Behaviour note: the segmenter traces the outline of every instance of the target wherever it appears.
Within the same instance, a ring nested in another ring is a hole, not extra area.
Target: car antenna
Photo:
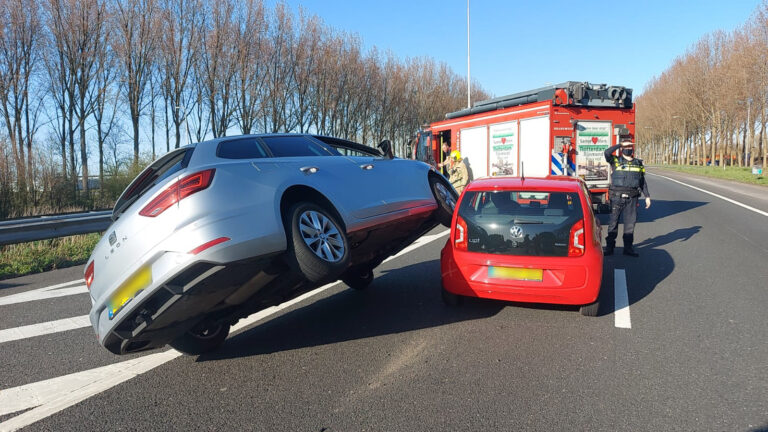
[[[521,161],[521,181],[523,181],[525,180],[524,173],[524,162]]]

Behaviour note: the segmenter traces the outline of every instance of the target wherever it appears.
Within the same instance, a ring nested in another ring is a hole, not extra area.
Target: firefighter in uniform
[[[642,161],[633,157],[633,142],[625,141],[620,144],[607,148],[604,154],[606,160],[611,166],[611,182],[609,193],[611,213],[604,255],[612,255],[614,250],[618,231],[619,217],[623,214],[624,229],[623,234],[623,254],[635,257],[640,255],[633,250],[634,226],[636,221],[638,197],[642,193],[645,198],[645,208],[649,208],[651,204],[650,196],[645,179],[645,170]],[[617,157],[612,154],[621,147],[621,156]]]
[[[468,170],[458,150],[453,150],[449,156],[450,163],[449,174],[449,181],[460,195],[469,181]]]

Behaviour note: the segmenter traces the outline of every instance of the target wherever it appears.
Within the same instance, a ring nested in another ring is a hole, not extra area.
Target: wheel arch
[[[323,194],[310,186],[302,185],[293,185],[285,190],[282,195],[280,201],[280,213],[281,219],[285,224],[285,219],[288,211],[292,205],[302,201],[308,201],[319,205],[330,212],[339,222],[346,233],[347,230],[346,223],[334,204]]]

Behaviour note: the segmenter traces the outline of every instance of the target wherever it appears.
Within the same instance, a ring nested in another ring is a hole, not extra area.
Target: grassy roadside
[[[5,246],[0,247],[0,280],[35,273],[39,273],[55,269],[84,264],[90,255],[101,236],[98,232],[93,234],[79,235]]]
[[[708,166],[690,166],[668,165],[659,165],[655,167],[681,172],[716,178],[725,179],[738,182],[768,186],[768,174],[765,169],[762,176],[753,175],[750,168],[732,167],[728,167]]]

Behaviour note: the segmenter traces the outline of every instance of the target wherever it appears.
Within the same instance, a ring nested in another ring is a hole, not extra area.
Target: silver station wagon
[[[384,155],[372,148],[341,139],[313,135],[277,134],[219,138],[171,151],[150,165],[128,186],[115,205],[110,226],[86,263],[85,278],[93,303],[89,318],[101,344],[113,353],[122,354],[168,345],[187,354],[199,354],[217,348],[226,339],[231,325],[250,314],[295,297],[325,283],[341,279],[355,290],[365,288],[373,279],[373,269],[439,223],[449,224],[457,196],[451,185],[428,164]]]

